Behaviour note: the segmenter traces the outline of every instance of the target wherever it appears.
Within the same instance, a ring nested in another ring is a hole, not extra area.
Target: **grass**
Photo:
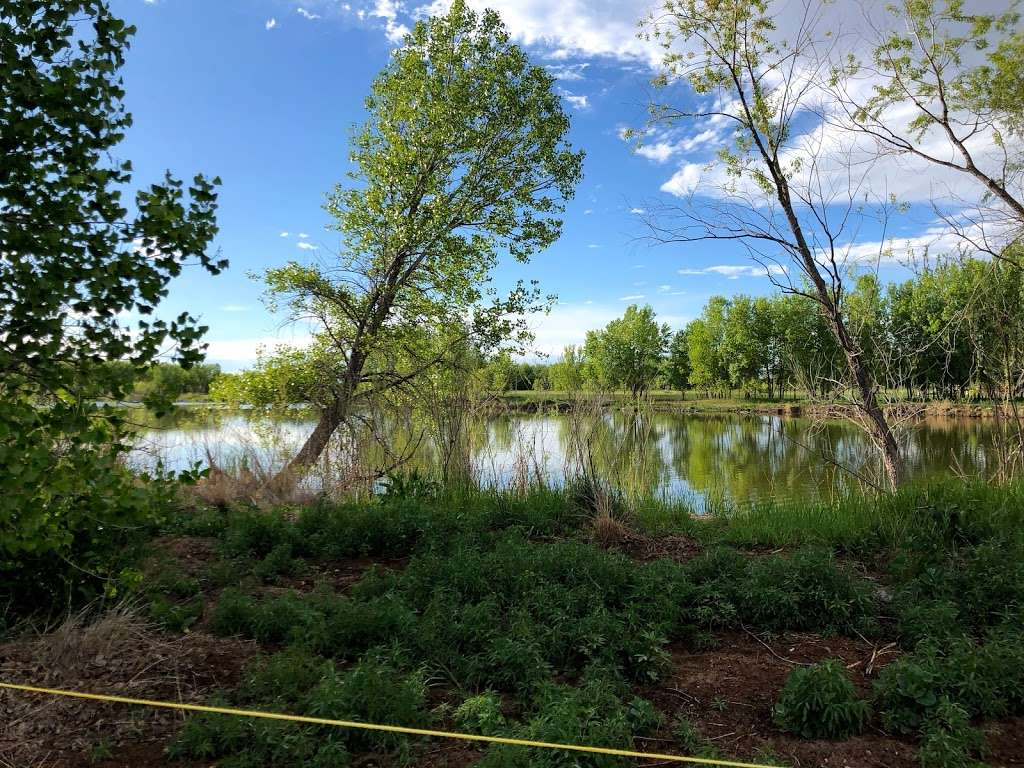
[[[985,751],[978,721],[1024,714],[1024,524],[1024,488],[950,482],[910,488],[887,498],[852,497],[827,504],[767,503],[698,520],[683,506],[650,500],[634,506],[612,500],[597,515],[586,492],[537,489],[516,493],[443,487],[420,478],[404,478],[370,502],[320,502],[306,507],[196,509],[175,517],[164,536],[204,537],[215,556],[200,569],[187,571],[166,556],[152,556],[136,593],[151,618],[171,633],[205,630],[254,640],[261,652],[235,687],[221,691],[218,699],[236,706],[619,747],[643,746],[637,737],[673,740],[680,751],[711,755],[717,750],[692,722],[664,711],[648,695],[670,681],[672,654],[712,648],[731,632],[769,638],[795,633],[872,638],[878,647],[895,641],[905,655],[883,668],[868,701],[854,694],[841,666],[827,664],[795,673],[776,706],[777,729],[809,737],[844,738],[872,722],[874,728],[919,741],[922,767],[967,764]],[[397,765],[419,761],[424,745],[417,740],[226,718],[190,718],[171,749],[174,756],[237,768],[345,765],[370,751]],[[613,766],[622,760],[494,747],[480,756],[482,766]],[[330,577],[334,563],[379,562],[344,591]],[[637,551],[672,554],[667,543],[686,543],[685,557],[637,558]]]

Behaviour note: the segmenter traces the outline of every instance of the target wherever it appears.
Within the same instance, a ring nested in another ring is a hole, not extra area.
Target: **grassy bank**
[[[755,413],[801,415],[836,415],[839,408],[849,407],[847,404],[812,398],[805,392],[798,392],[783,399],[763,397],[729,396],[711,396],[699,391],[655,390],[644,394],[643,401],[650,406],[659,409],[696,413]],[[986,417],[994,415],[1001,406],[990,401],[910,400],[895,396],[890,399],[893,408],[908,409],[923,416]],[[528,411],[565,410],[578,400],[578,394],[556,391],[506,391],[497,398],[500,403],[511,410]],[[594,398],[607,407],[625,406],[636,402],[629,392],[602,392]]]
[[[698,520],[683,507],[653,501],[631,508],[604,501],[598,514],[586,487],[515,494],[444,489],[415,477],[399,483],[374,502],[262,510],[247,507],[182,509],[168,519],[156,537],[138,544],[137,577],[128,588],[130,610],[98,616],[131,627],[133,645],[82,639],[95,620],[64,628],[57,661],[39,672],[40,647],[53,648],[52,636],[14,638],[3,650],[6,678],[124,692],[126,669],[150,669],[133,677],[128,691],[171,695],[171,682],[153,672],[177,653],[191,661],[175,678],[176,698],[321,716],[795,765],[819,764],[825,759],[857,766],[965,766],[980,758],[1000,766],[1024,759],[1024,641],[1024,487],[947,484],[909,489],[886,499],[852,498],[837,504],[772,504]],[[632,764],[625,760],[423,740],[211,716],[164,721],[136,712],[129,728],[85,729],[86,743],[43,734],[21,747],[58,756],[53,765],[318,766],[368,765],[603,766]],[[47,705],[4,696],[3,704],[20,719]],[[81,703],[66,715],[92,722],[105,712]],[[132,666],[140,636],[149,655]],[[130,687],[153,677],[157,690]],[[60,665],[72,647],[77,662]]]

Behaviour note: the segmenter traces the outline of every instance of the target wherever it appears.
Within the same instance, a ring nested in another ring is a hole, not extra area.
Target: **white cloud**
[[[588,97],[585,95],[576,95],[564,90],[562,96],[570,105],[577,109],[586,109],[590,106]]]
[[[592,243],[587,245],[588,250],[589,249],[597,249],[601,247],[601,245]]]
[[[279,236],[282,238],[286,238],[289,237],[289,232],[285,231],[282,231]]]
[[[741,277],[766,277],[770,275],[778,275],[785,274],[786,269],[779,265],[770,264],[766,267],[759,265],[716,265],[698,269],[689,268],[679,269],[678,274],[687,276],[706,275],[718,275],[733,279],[737,279]]]
[[[548,65],[547,68],[551,75],[560,80],[567,81],[580,81],[585,79],[584,72],[589,65],[587,61],[573,64],[568,64]]]
[[[265,22],[265,29],[269,31],[273,29],[277,26],[277,19],[272,17]]]
[[[618,301],[630,301],[641,300],[645,298],[645,295],[641,294],[634,294],[632,295],[628,295],[620,297]]]
[[[319,14],[310,11],[302,7],[298,7],[296,10],[298,14],[299,14],[308,20],[315,20],[321,18]]]
[[[284,345],[299,347],[307,347],[312,341],[310,334],[298,333],[290,333],[286,331],[279,336],[268,336],[238,339],[207,339],[206,359],[210,362],[219,363],[230,369],[237,369],[255,363],[259,349],[273,351],[277,346]]]
[[[308,239],[309,237],[308,233],[301,232],[297,234],[300,239]]]
[[[680,197],[686,197],[697,190],[702,178],[703,166],[693,163],[686,163],[667,181],[660,186],[661,191]]]
[[[307,242],[299,242],[295,245],[300,249],[310,251],[317,250],[317,246],[311,243]]]
[[[642,157],[660,163],[667,162],[677,150],[675,145],[665,142],[657,142],[652,144],[645,144],[641,145],[636,149],[636,153]]]
[[[384,20],[385,35],[391,43],[398,44],[410,31],[408,26],[397,21],[399,11],[404,10],[404,6],[395,0],[375,0],[374,7],[370,10],[369,15]]]
[[[576,57],[608,56],[613,58],[651,63],[660,60],[661,51],[656,43],[640,39],[637,35],[637,22],[658,4],[655,0],[468,0],[468,5],[478,11],[490,7],[499,13],[513,38],[519,42],[545,48],[552,59],[561,60]],[[418,15],[429,15],[446,12],[452,0],[434,0],[417,9]]]
[[[594,212],[593,211],[592,209],[587,209],[585,210],[584,211],[584,215],[590,215]]]
[[[630,214],[643,215],[647,213],[646,209],[638,207],[634,207],[630,209]]]
[[[672,286],[668,284],[658,285],[658,293],[666,293],[672,290]]]
[[[529,324],[535,337],[533,351],[551,356],[557,356],[561,354],[565,346],[583,344],[587,330],[603,327],[622,313],[621,309],[595,304],[591,299],[581,304],[560,304],[552,309],[549,314],[532,317]]]

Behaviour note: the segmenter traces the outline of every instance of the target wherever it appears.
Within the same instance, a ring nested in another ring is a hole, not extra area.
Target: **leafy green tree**
[[[151,514],[150,499],[120,464],[126,447],[124,419],[112,408],[95,405],[96,396],[125,397],[135,378],[123,365],[110,366],[109,361],[125,361],[136,374],[146,369],[166,345],[174,345],[176,361],[189,366],[200,359],[202,328],[187,313],[169,321],[152,318],[172,279],[190,262],[215,274],[226,265],[206,253],[216,233],[216,181],[197,175],[189,186],[170,176],[135,193],[132,212],[121,197],[132,180],[130,163],[111,159],[131,120],[122,104],[123,88],[118,72],[134,29],[115,17],[104,0],[0,0],[0,355],[0,579],[6,582],[65,572],[53,566],[97,552],[99,533],[134,524]],[[131,328],[125,316],[140,317]]]
[[[691,365],[690,367],[688,332],[685,328],[678,331],[673,335],[669,344],[668,355],[664,364],[664,377],[668,388],[682,391],[687,389],[690,385]]]
[[[598,368],[602,382],[611,387],[623,387],[629,390],[634,398],[646,392],[655,381],[661,369],[670,334],[667,324],[657,324],[653,309],[649,306],[640,307],[630,304],[622,317],[613,320],[600,332],[591,331],[587,335],[585,354]]]
[[[728,386],[728,377],[727,364],[724,357],[725,318],[729,303],[724,297],[716,296],[710,299],[704,308],[701,317],[691,322],[687,328],[688,354],[691,369],[690,380],[692,385],[707,392],[723,389]]]
[[[581,351],[575,345],[569,345],[564,348],[561,358],[549,366],[548,377],[551,389],[562,392],[578,392],[583,388],[585,381]]]
[[[321,454],[335,430],[362,404],[445,362],[445,351],[419,341],[448,329],[465,329],[474,347],[486,353],[504,341],[523,341],[527,330],[523,314],[541,307],[536,289],[520,286],[504,297],[487,288],[490,271],[502,250],[522,261],[556,241],[562,228],[559,216],[581,176],[582,154],[571,151],[566,139],[569,124],[551,75],[512,44],[498,16],[489,10],[478,16],[457,0],[446,15],[419,21],[373,84],[366,105],[368,120],[351,139],[352,186],[338,186],[326,206],[343,238],[339,263],[328,269],[291,263],[266,274],[271,294],[285,303],[293,319],[313,318],[322,328],[320,340],[340,360],[341,374],[323,382],[327,396],[316,427],[278,482],[283,482],[308,468]],[[417,361],[401,372],[391,362],[398,352]]]

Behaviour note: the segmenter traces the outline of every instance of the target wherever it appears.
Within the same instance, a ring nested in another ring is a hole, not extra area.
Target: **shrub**
[[[775,631],[819,631],[832,632],[871,631],[876,609],[871,586],[838,567],[829,552],[816,549],[801,549],[790,558],[780,557],[759,558],[750,564],[746,579],[738,585],[736,602],[744,623]]]
[[[281,575],[294,575],[301,572],[304,565],[304,561],[293,556],[293,546],[291,542],[285,541],[273,547],[270,551],[254,568],[254,573],[260,580],[267,581]]]
[[[970,726],[968,713],[965,709],[944,697],[937,705],[933,714],[926,722],[922,730],[922,739],[919,751],[919,757],[922,768],[976,768],[980,764],[971,756],[983,753],[986,745],[982,733]]]
[[[608,679],[595,678],[586,681],[578,688],[547,684],[538,692],[534,710],[527,721],[514,731],[515,737],[556,743],[583,744],[627,749],[632,747],[632,736],[651,733],[659,724],[660,718],[653,706],[644,699],[628,697],[628,692]],[[539,766],[543,768],[609,767],[628,764],[621,758],[553,750],[531,750],[519,747],[494,746],[479,764],[484,768],[511,768]]]
[[[486,692],[466,699],[454,712],[454,720],[460,728],[469,732],[487,735],[496,735],[504,732],[507,725],[502,709],[502,703],[500,697],[492,691]]]
[[[411,727],[426,727],[431,722],[426,707],[426,689],[424,677],[420,672],[406,673],[400,671],[394,660],[380,654],[370,654],[348,671],[339,673],[330,666],[310,696],[307,714],[318,717],[361,721]],[[389,733],[351,729],[344,735],[350,748],[365,748],[392,747],[403,741],[405,737]]]
[[[862,731],[869,715],[869,705],[857,698],[856,691],[841,662],[834,660],[827,660],[811,667],[795,669],[790,675],[774,709],[774,721],[783,729],[805,738],[820,738],[839,739],[858,734]]]
[[[255,603],[253,599],[234,589],[225,589],[218,600],[212,615],[210,627],[214,633],[222,636],[247,635],[251,634],[255,608]]]
[[[875,687],[875,702],[887,730],[903,734],[916,732],[930,719],[941,702],[946,699],[964,709],[970,717],[997,717],[1024,712],[1024,645],[1020,631],[1014,628],[1004,628],[991,632],[981,644],[963,638],[940,647],[927,645],[887,666],[881,672]]]

